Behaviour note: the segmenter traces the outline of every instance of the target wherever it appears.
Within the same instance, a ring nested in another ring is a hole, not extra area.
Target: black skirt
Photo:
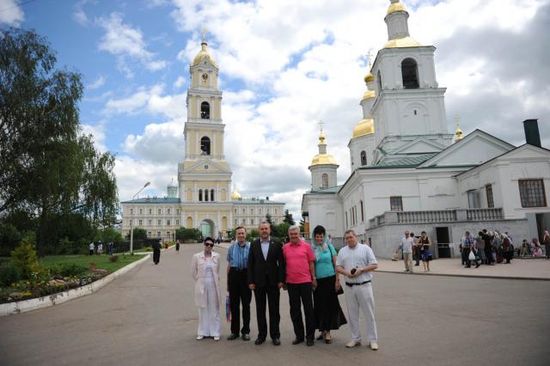
[[[342,325],[348,323],[341,308],[335,289],[335,276],[325,278],[317,279],[317,287],[314,292],[314,311],[316,324],[316,328],[322,331],[326,331],[339,328]]]

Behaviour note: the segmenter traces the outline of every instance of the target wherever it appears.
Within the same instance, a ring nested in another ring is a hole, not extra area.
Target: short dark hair
[[[314,228],[313,233],[313,235],[321,235],[325,236],[326,235],[326,231],[324,227],[320,225],[318,225]]]
[[[235,228],[235,234],[237,230],[244,229],[246,233],[246,228],[242,226],[239,226]]]
[[[213,243],[214,243],[214,241],[212,237],[206,237],[203,241],[203,243],[207,243],[205,242],[209,241]]]

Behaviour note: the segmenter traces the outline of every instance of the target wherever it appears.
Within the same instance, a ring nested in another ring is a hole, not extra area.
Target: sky
[[[233,187],[244,197],[268,197],[272,200],[285,202],[295,218],[300,218],[301,195],[310,188],[311,179],[308,167],[317,151],[320,121],[327,136],[328,151],[339,162],[338,183],[343,183],[350,174],[349,142],[353,128],[363,117],[359,102],[366,88],[363,79],[369,70],[369,51],[373,58],[388,38],[384,19],[390,0],[303,1],[289,0],[108,0],[0,0],[0,28],[33,29],[47,40],[57,55],[58,67],[81,73],[86,92],[79,105],[83,133],[93,134],[96,148],[116,155],[115,172],[121,201],[128,200],[147,182],[152,182],[140,195],[163,196],[170,181],[177,182],[177,164],[184,159],[184,124],[186,120],[186,94],[189,83],[189,63],[200,50],[201,33],[205,29],[210,51],[220,68],[220,87],[223,91],[222,116],[225,127],[225,155],[233,171]],[[402,0],[409,12],[410,35],[422,44],[436,46],[435,60],[438,85],[446,88],[445,101],[449,131],[454,133],[457,119],[465,135],[478,128],[517,146],[525,143],[522,120],[538,117],[543,147],[550,147],[550,0]]]

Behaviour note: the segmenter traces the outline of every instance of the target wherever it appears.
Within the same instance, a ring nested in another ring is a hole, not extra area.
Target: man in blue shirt
[[[239,332],[242,333],[242,339],[247,341],[250,340],[250,313],[251,291],[249,288],[247,274],[248,258],[250,247],[250,243],[246,242],[246,229],[240,226],[235,229],[236,235],[236,241],[232,244],[228,250],[227,259],[228,263],[227,270],[227,289],[229,293],[231,314],[231,335],[226,339],[233,340],[239,337]],[[240,311],[239,306],[242,302],[242,307],[243,327],[239,331],[240,323]]]

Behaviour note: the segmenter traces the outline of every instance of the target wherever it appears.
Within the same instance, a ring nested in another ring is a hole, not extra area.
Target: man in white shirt
[[[345,293],[349,319],[349,324],[352,335],[351,341],[346,344],[346,347],[351,348],[361,345],[361,336],[359,328],[359,312],[362,311],[366,318],[367,328],[367,338],[372,350],[378,350],[377,335],[377,330],[374,313],[374,300],[372,287],[373,271],[377,269],[377,261],[371,248],[365,244],[359,244],[354,230],[346,230],[344,237],[347,245],[339,251],[336,263],[336,271],[345,277]]]
[[[414,239],[413,237],[409,235],[409,230],[405,231],[405,235],[402,239],[401,242],[401,246],[404,259],[405,267],[405,272],[412,273],[413,273],[412,258]]]

